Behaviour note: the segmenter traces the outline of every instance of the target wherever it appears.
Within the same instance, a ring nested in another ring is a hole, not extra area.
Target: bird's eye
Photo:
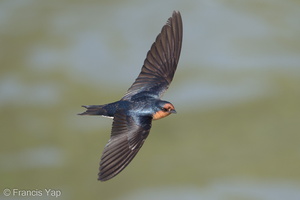
[[[169,111],[168,110],[167,108],[162,107],[162,109],[161,110],[165,112]]]

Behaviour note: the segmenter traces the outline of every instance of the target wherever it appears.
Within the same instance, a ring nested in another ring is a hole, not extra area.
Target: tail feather
[[[106,116],[107,114],[107,110],[102,108],[106,105],[84,105],[81,107],[83,107],[87,109],[85,112],[77,114],[80,115],[102,115]]]

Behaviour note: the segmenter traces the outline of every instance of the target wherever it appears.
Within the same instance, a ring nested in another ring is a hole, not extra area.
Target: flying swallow
[[[109,180],[121,172],[132,160],[142,146],[150,131],[153,120],[157,120],[176,112],[174,106],[168,101],[161,100],[161,97],[168,88],[174,76],[176,70],[180,55],[182,43],[182,32],[183,32],[181,15],[179,11],[174,11],[172,15],[167,22],[162,28],[151,48],[148,52],[140,73],[136,79],[121,100],[103,105],[94,105],[82,106],[88,110],[78,115],[98,115],[113,118],[111,136],[105,147],[101,158],[99,170],[98,180],[103,181]]]

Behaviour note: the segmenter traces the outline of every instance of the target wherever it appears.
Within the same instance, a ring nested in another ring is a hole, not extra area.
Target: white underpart
[[[114,117],[107,116],[103,115],[100,115],[100,116],[113,119]]]

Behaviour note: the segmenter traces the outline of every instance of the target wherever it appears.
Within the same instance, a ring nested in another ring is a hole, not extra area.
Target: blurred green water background
[[[0,181],[1,199],[54,199],[44,193],[41,197],[3,196],[2,191],[6,188],[24,190],[41,190],[48,189],[59,190],[63,193],[58,199],[101,199],[112,200],[159,199],[254,200],[300,199],[300,10],[300,2],[294,0],[214,1],[133,1],[27,1],[7,0],[0,2],[0,109],[1,113],[0,166]],[[110,181],[102,183],[97,181],[98,165],[102,150],[109,138],[112,120],[104,118],[76,116],[84,110],[79,105],[102,104],[118,100],[124,94],[139,72],[146,54],[159,31],[173,10],[181,10],[184,24],[184,39],[180,63],[172,85],[164,97],[175,105],[178,114],[155,122],[146,143],[132,163],[119,175]]]

